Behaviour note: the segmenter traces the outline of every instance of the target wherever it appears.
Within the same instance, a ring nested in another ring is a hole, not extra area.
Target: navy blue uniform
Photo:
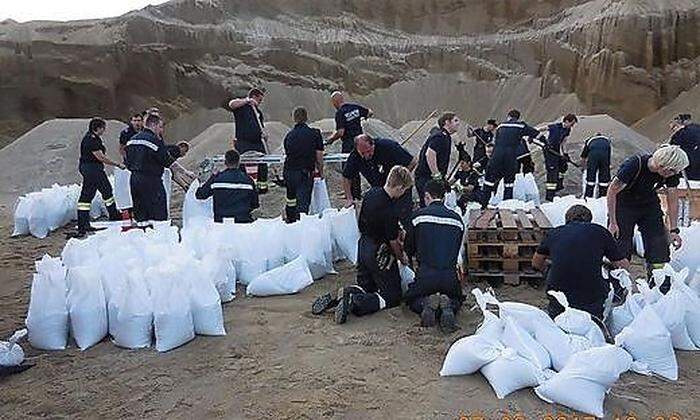
[[[213,202],[214,218],[215,222],[220,223],[226,218],[233,218],[236,223],[249,223],[254,222],[250,212],[259,207],[258,195],[255,189],[254,181],[240,168],[227,169],[215,175],[212,175],[207,182],[197,189],[195,195],[197,199],[203,200],[213,196]]]
[[[669,144],[680,146],[683,151],[685,151],[689,158],[690,164],[686,170],[686,174],[689,180],[700,180],[700,125],[693,123],[682,128],[673,135]]]
[[[233,110],[235,124],[236,150],[241,154],[250,151],[256,151],[262,153],[266,153],[265,146],[262,139],[264,123],[264,117],[260,109],[251,104],[247,104]],[[268,166],[265,164],[259,164],[257,170],[257,186],[260,191],[266,191],[268,187]]]
[[[630,157],[622,163],[616,177],[627,186],[617,195],[617,222],[619,229],[618,245],[624,256],[628,258],[632,255],[632,243],[635,225],[639,228],[643,240],[645,252],[645,258],[648,264],[655,265],[670,262],[669,242],[664,223],[664,215],[661,208],[657,190],[663,186],[670,187],[677,187],[679,183],[679,176],[665,178],[649,169],[648,164],[651,154]]]
[[[566,161],[556,154],[561,154],[561,146],[570,134],[570,128],[563,127],[563,123],[557,123],[548,125],[548,135],[546,143],[547,147],[544,152],[546,171],[546,201],[552,201],[556,192],[563,187],[563,179],[568,166]]]
[[[128,141],[129,140],[135,135],[139,132],[130,124],[127,127],[120,132],[119,141],[120,146],[125,146]]]
[[[457,202],[460,208],[465,212],[468,202],[481,202],[481,197],[482,191],[479,182],[480,176],[482,175],[473,169],[469,171],[458,170],[455,175],[455,179],[457,182],[458,189],[463,190],[461,195]],[[471,186],[471,190],[466,190]]]
[[[611,142],[609,138],[601,135],[597,135],[587,140],[581,153],[581,157],[587,160],[585,197],[593,197],[595,189],[596,183],[598,184],[598,196],[602,197],[606,196],[611,176],[610,173],[611,151]]]
[[[127,166],[131,173],[130,185],[135,219],[140,222],[145,221],[162,221],[167,219],[167,202],[166,193],[162,181],[162,176],[165,168],[171,166],[179,156],[179,148],[168,148],[160,137],[148,128],[144,129],[133,137],[126,143],[126,156]]]
[[[475,141],[473,151],[473,158],[475,162],[486,156],[486,144],[492,144],[494,135],[493,132],[487,131],[482,128],[477,128],[474,132]]]
[[[496,131],[494,145],[494,151],[487,168],[485,177],[483,198],[482,205],[486,205],[492,193],[500,181],[504,180],[504,200],[513,199],[513,188],[517,171],[519,166],[518,157],[523,155],[523,137],[534,138],[539,134],[538,130],[521,121],[509,120],[499,125]]]
[[[601,272],[603,256],[612,261],[619,261],[625,258],[608,230],[597,224],[581,222],[570,222],[565,225],[552,229],[538,247],[537,253],[548,256],[552,262],[547,275],[547,290],[561,291],[565,294],[570,304],[574,308],[586,311],[602,320],[603,316],[603,305],[609,290],[609,285],[603,278]],[[562,312],[563,308],[554,299],[550,297],[549,313],[552,318]]]
[[[463,243],[464,225],[459,215],[446,207],[442,201],[435,201],[414,213],[413,222],[412,241],[415,245],[415,254],[418,265],[415,280],[410,286],[406,294],[406,299],[409,306],[415,313],[422,313],[425,297],[437,293],[446,294],[452,301],[453,310],[457,310],[464,299],[457,275],[457,261]]]
[[[313,174],[316,164],[316,152],[324,150],[323,141],[320,130],[311,128],[304,122],[296,125],[285,137],[284,142],[285,157],[284,170],[284,177],[286,185],[286,205],[285,210],[287,218],[287,222],[291,223],[299,220],[299,213],[308,213],[313,189]]]
[[[101,138],[92,132],[87,132],[81,142],[80,148],[79,171],[83,179],[80,196],[77,204],[78,214],[78,229],[83,232],[89,228],[90,215],[89,215],[91,203],[94,198],[97,191],[99,191],[107,208],[109,214],[110,220],[117,220],[118,216],[113,195],[112,187],[104,170],[104,164],[95,157],[94,152],[99,151],[106,154],[106,149]]]
[[[427,150],[430,149],[436,153],[437,166],[439,173],[446,179],[450,159],[452,143],[451,135],[444,129],[434,128],[420,151],[418,163],[415,173],[415,183],[418,194],[421,207],[425,207],[424,198],[424,188],[426,183],[431,179],[432,175],[427,162]]]
[[[353,303],[350,310],[356,317],[376,312],[384,307],[394,307],[400,303],[401,295],[401,283],[397,263],[393,262],[387,270],[380,269],[377,260],[377,254],[381,245],[388,245],[390,241],[397,240],[400,232],[398,216],[395,208],[395,201],[391,199],[384,189],[380,187],[372,187],[364,196],[360,212],[358,225],[361,235],[358,245],[357,284],[363,289],[364,293],[353,295]]]
[[[368,118],[369,114],[369,109],[357,104],[351,103],[345,103],[336,111],[335,118],[336,130],[344,129],[341,148],[343,153],[351,153],[354,148],[354,138],[364,132],[361,123],[362,118]],[[353,198],[357,199],[362,196],[360,176],[358,175],[351,179],[351,190]]]

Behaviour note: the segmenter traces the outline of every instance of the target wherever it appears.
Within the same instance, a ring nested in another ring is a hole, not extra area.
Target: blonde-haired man
[[[617,240],[618,246],[626,258],[630,258],[632,251],[632,241],[635,225],[639,228],[643,240],[648,271],[661,267],[670,260],[669,238],[674,247],[679,248],[682,244],[677,225],[678,215],[678,196],[676,188],[679,183],[681,173],[689,164],[688,156],[679,146],[663,145],[652,154],[633,156],[624,161],[609,188],[607,200],[609,223],[609,230]],[[656,190],[665,186],[667,190],[668,232],[664,223],[664,216]],[[660,290],[665,293],[671,285],[666,280]]]

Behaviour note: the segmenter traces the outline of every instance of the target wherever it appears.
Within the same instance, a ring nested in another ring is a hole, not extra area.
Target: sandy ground
[[[29,361],[37,365],[27,372],[0,380],[0,419],[51,417],[56,418],[385,418],[457,418],[462,415],[501,418],[521,414],[529,419],[564,413],[574,418],[569,410],[541,402],[530,388],[498,401],[482,375],[448,378],[437,376],[444,356],[452,341],[473,332],[481,320],[481,314],[469,310],[472,300],[459,316],[461,330],[451,335],[420,327],[418,317],[402,306],[363,319],[351,318],[345,326],[335,326],[331,315],[316,317],[310,314],[310,304],[316,295],[353,281],[353,267],[340,263],[337,274],[319,281],[298,295],[268,298],[248,298],[240,288],[238,297],[223,309],[228,336],[217,338],[198,337],[187,345],[163,355],[154,350],[132,351],[117,348],[107,340],[84,352],[74,347],[62,352],[37,351],[24,344]],[[626,373],[613,389],[605,404],[609,418],[634,413],[641,419],[678,414],[684,419],[699,418],[700,362],[696,355],[679,352],[680,378],[676,383]],[[63,229],[42,240],[31,238],[9,239],[10,228],[6,222],[0,230],[0,337],[22,327],[28,303],[33,262],[47,252],[57,256],[65,243]],[[498,297],[544,306],[543,292],[527,286],[499,288]],[[265,214],[272,215],[281,207],[281,194],[275,193],[264,197]],[[174,205],[178,206],[182,194],[177,194]]]

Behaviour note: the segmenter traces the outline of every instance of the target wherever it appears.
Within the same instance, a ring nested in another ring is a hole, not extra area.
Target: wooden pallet
[[[551,223],[541,210],[536,208],[529,212],[522,210],[487,209],[483,210],[471,210],[469,219],[468,236],[469,243],[497,243],[515,241],[528,244],[539,243],[542,239],[546,231],[552,227]]]
[[[480,282],[485,282],[492,286],[496,287],[504,284],[515,285],[519,285],[524,283],[539,287],[543,284],[544,279],[541,273],[532,271],[532,272],[507,273],[499,272],[490,272],[475,270],[470,270],[468,277],[468,281],[473,283]]]

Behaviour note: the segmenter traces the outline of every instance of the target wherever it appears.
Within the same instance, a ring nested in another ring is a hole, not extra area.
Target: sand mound
[[[668,122],[677,115],[681,113],[690,113],[696,120],[700,115],[700,86],[696,86],[690,90],[681,94],[672,102],[651,115],[639,121],[633,125],[633,128],[659,143],[664,143],[669,139]]]
[[[87,130],[89,119],[55,119],[44,122],[20,137],[11,144],[0,150],[0,173],[3,180],[0,186],[0,202],[10,206],[19,195],[49,187],[55,183],[66,184],[79,182],[81,178],[78,172],[79,148],[81,139]],[[113,159],[118,159],[118,135],[125,126],[122,122],[111,120],[107,122],[107,130],[103,138],[109,156]]]

